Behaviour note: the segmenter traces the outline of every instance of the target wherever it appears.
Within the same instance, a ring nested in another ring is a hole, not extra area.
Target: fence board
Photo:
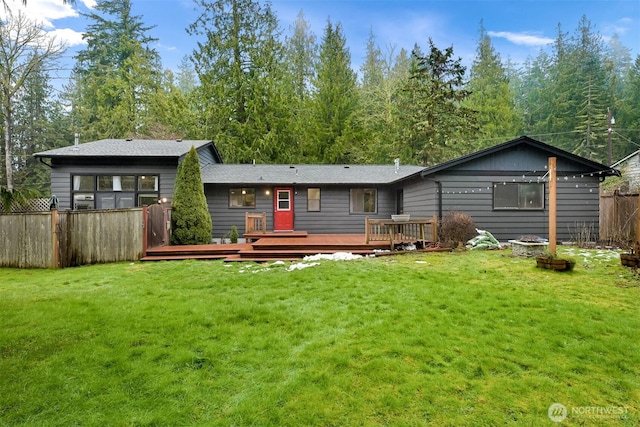
[[[623,194],[615,193],[600,196],[600,214],[599,231],[601,240],[618,243],[627,244],[635,241],[638,210],[638,194]]]
[[[60,216],[66,216],[66,249],[61,255],[61,266],[71,266],[132,260],[136,260],[141,257],[143,244],[142,209],[96,211],[66,211]]]
[[[75,266],[88,264],[138,260],[142,256],[143,246],[143,217],[141,208],[95,211],[66,211],[57,213],[57,223],[52,225],[52,212],[40,213],[0,214],[0,267],[35,268],[55,267],[54,248],[59,247],[59,267]]]

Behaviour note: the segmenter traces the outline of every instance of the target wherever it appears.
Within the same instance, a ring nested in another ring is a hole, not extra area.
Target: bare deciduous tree
[[[15,95],[23,86],[27,78],[38,69],[55,62],[65,50],[65,46],[59,43],[52,37],[45,33],[39,24],[18,13],[0,22],[0,115],[4,132],[5,152],[5,169],[6,187],[9,192],[13,192],[12,163],[12,136],[14,101]]]

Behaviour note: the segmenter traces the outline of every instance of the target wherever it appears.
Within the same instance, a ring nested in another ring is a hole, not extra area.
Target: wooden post
[[[142,237],[142,246],[143,244],[142,253],[142,257],[146,257],[147,255],[148,237],[148,207],[147,205],[143,205],[142,212],[142,226],[143,230]]]
[[[60,245],[58,229],[58,209],[51,209],[51,224],[52,246],[51,244],[52,252],[52,268],[59,268],[59,253]]]
[[[369,236],[370,231],[369,230],[369,218],[367,215],[365,218],[365,243],[368,244],[369,244],[370,239]],[[640,200],[640,197],[639,198]]]
[[[549,253],[556,255],[557,225],[557,209],[556,200],[557,186],[556,157],[550,157],[548,166],[549,170],[549,243]]]

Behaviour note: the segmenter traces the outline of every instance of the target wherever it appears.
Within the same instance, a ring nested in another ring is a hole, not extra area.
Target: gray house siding
[[[395,191],[392,187],[360,186],[306,186],[294,185],[294,229],[319,234],[325,233],[338,234],[363,234],[365,229],[365,218],[390,218],[395,211]],[[213,238],[220,238],[229,232],[232,226],[236,226],[240,234],[245,233],[245,212],[266,213],[267,221],[267,230],[273,230],[273,188],[277,186],[232,185],[205,184],[205,193],[213,223]],[[350,214],[350,192],[351,188],[377,188],[377,213],[361,214]],[[256,196],[256,208],[229,208],[229,189],[244,187],[255,188]],[[308,212],[307,207],[307,188],[321,188],[320,212]]]
[[[404,203],[404,213],[410,214],[412,218],[429,218],[438,214],[437,200],[437,185],[435,181],[430,179],[415,178],[407,182],[403,189]]]
[[[51,194],[58,198],[60,209],[71,209],[71,193],[72,189],[71,180],[71,176],[76,175],[140,175],[142,174],[159,176],[159,189],[160,197],[166,197],[169,203],[171,201],[174,189],[176,174],[176,166],[170,166],[132,165],[112,166],[105,165],[100,166],[57,166],[51,172]]]
[[[517,238],[523,235],[530,234],[548,238],[549,214],[549,185],[545,182],[545,203],[544,210],[493,210],[493,184],[499,185],[503,182],[524,182],[522,173],[514,172],[510,174],[491,175],[485,171],[479,171],[472,175],[462,175],[452,172],[439,174],[433,178],[442,183],[442,206],[443,216],[452,211],[464,211],[472,217],[478,228],[490,231],[497,239],[504,241]],[[562,241],[575,240],[578,233],[584,230],[590,230],[592,239],[597,238],[599,211],[598,177],[570,175],[566,181],[563,176],[557,183],[557,238]]]

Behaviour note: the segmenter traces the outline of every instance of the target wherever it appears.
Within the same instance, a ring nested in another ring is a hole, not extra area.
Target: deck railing
[[[267,228],[266,213],[264,212],[259,214],[246,212],[245,215],[245,233],[252,233],[259,232],[266,233]]]
[[[426,219],[418,219],[400,222],[394,221],[390,219],[379,220],[366,217],[365,228],[365,238],[367,244],[373,241],[389,241],[392,251],[395,244],[420,242],[424,245],[427,242],[437,242],[438,238],[437,227],[437,216]]]

